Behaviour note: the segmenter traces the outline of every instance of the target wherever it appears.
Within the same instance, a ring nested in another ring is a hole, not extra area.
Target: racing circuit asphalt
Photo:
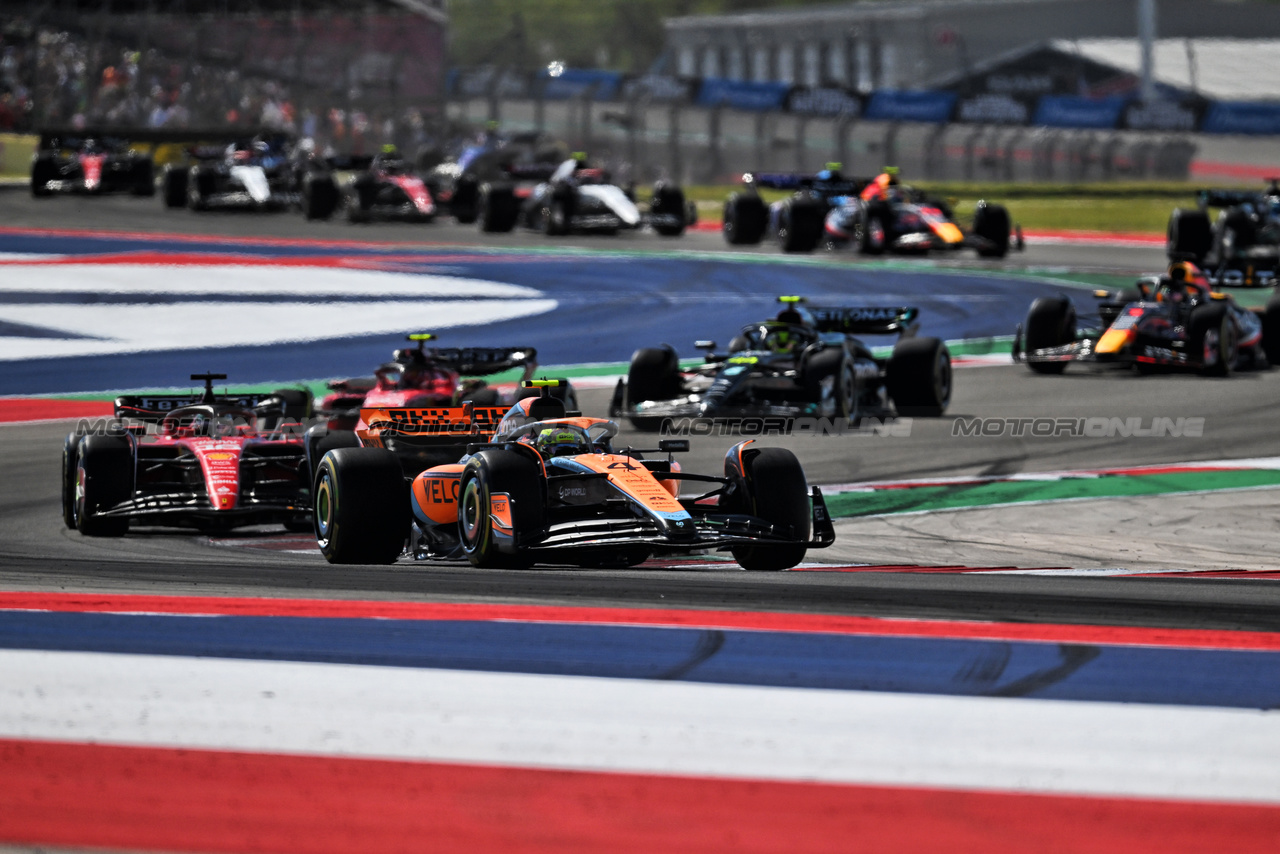
[[[1274,581],[807,572],[756,574],[713,566],[695,571],[643,568],[618,572],[552,568],[521,572],[476,570],[464,565],[400,564],[390,567],[329,567],[318,554],[282,553],[237,547],[235,536],[216,544],[188,532],[140,531],[120,540],[92,540],[63,529],[58,508],[58,466],[65,423],[0,426],[0,467],[6,483],[0,498],[0,589],[303,597],[782,610],[869,615],[1280,630],[1280,588]],[[763,440],[794,448],[814,483],[1019,472],[1276,455],[1274,406],[1280,397],[1280,371],[1240,374],[1228,380],[1070,371],[1063,377],[1035,377],[1019,366],[959,371],[949,418],[914,421],[910,437],[843,436]],[[34,200],[13,190],[0,194],[0,226],[453,243],[475,245],[546,245],[541,235],[489,236],[449,223],[355,227],[342,222],[308,223],[295,215],[203,215],[163,211],[156,199]],[[978,438],[951,436],[955,416],[1205,417],[1203,437],[1154,439]],[[1007,264],[1134,272],[1159,268],[1160,249],[1034,246]],[[1280,527],[1271,493],[1228,493],[1207,498],[1168,523],[1196,529],[1205,538],[1231,536],[1210,527],[1236,504],[1260,507],[1272,539]],[[713,231],[666,242],[648,234],[570,240],[582,247],[723,250],[722,238]],[[909,535],[910,518],[899,522],[898,554],[920,564],[956,563],[964,554],[963,543]],[[1096,532],[1073,526],[1071,512],[1046,511],[1059,519],[1056,543],[1081,543],[1040,566],[1124,565],[1121,556],[1102,563],[1086,548]],[[863,549],[857,524],[842,523],[836,548],[810,556],[822,561],[880,563],[887,532]],[[694,439],[695,451],[683,460],[687,470],[719,473],[728,438]],[[597,389],[581,394],[586,412],[603,412],[609,392]],[[963,534],[968,511],[950,515],[953,534]],[[981,267],[989,262],[958,260],[950,263]],[[965,563],[990,560],[990,550]],[[626,436],[642,446],[652,439]]]

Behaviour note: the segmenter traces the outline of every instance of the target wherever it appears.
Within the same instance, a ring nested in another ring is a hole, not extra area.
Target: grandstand
[[[368,148],[387,140],[417,146],[442,108],[447,18],[440,0],[43,0],[5,0],[6,14],[0,25],[0,129],[28,130],[51,125],[182,127],[241,126],[289,129],[347,151]]]

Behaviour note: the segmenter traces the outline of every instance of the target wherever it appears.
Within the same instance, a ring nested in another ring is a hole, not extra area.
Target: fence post
[[[719,179],[722,171],[723,154],[722,145],[722,118],[723,106],[718,104],[711,108],[708,118],[709,156],[707,163],[707,174],[699,177],[707,183],[712,183]]]
[[[807,128],[809,120],[807,116],[799,116],[796,121],[794,141],[795,151],[795,162],[794,167],[797,172],[806,172],[809,165],[807,161]]]
[[[771,115],[767,112],[761,111],[756,113],[755,120],[755,138],[754,142],[755,156],[755,163],[751,165],[751,169],[756,171],[764,170],[769,146],[772,139],[772,126],[770,121]]]

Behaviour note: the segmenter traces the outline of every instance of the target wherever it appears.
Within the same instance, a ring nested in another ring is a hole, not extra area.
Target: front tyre
[[[782,544],[754,544],[732,547],[732,553],[735,560],[745,569],[751,571],[776,571],[794,567],[804,559],[811,530],[811,514],[807,485],[802,467],[792,451],[780,448],[747,449],[742,452],[742,476],[728,472],[734,487],[734,509],[772,524],[776,533],[799,542]]]
[[[493,449],[479,452],[470,459],[463,474],[459,502],[459,535],[463,551],[474,566],[492,568],[527,566],[527,561],[517,552],[503,551],[498,543],[504,533],[511,537],[512,548],[518,548],[521,542],[537,532],[543,524],[543,503],[538,465],[533,459],[517,451]],[[508,520],[494,519],[493,497],[502,494],[507,496]],[[510,531],[500,530],[510,521]]]
[[[127,437],[100,435],[81,436],[77,450],[74,510],[75,525],[82,535],[98,537],[119,537],[125,534],[129,525],[128,517],[105,517],[98,515],[129,499],[133,495],[134,463],[132,447]]]
[[[327,453],[319,465],[314,490],[314,528],[319,548],[328,562],[335,564],[391,564],[403,551],[410,527],[410,495],[399,461],[392,452],[375,448],[342,448]]]
[[[1071,301],[1064,297],[1040,297],[1033,301],[1024,324],[1025,336],[1024,350],[1029,355],[1035,350],[1055,348],[1068,344],[1075,340],[1076,314]],[[1062,374],[1067,366],[1067,361],[1045,362],[1027,361],[1028,367],[1034,372],[1044,374]]]
[[[66,528],[73,530],[77,529],[76,516],[76,493],[78,462],[78,448],[81,436],[76,433],[71,433],[65,438],[62,460],[61,505],[62,515]]]
[[[1207,375],[1224,377],[1229,375],[1236,361],[1238,346],[1236,330],[1223,303],[1211,303],[1193,308],[1188,326],[1188,336],[1191,352],[1201,359],[1202,371]]]

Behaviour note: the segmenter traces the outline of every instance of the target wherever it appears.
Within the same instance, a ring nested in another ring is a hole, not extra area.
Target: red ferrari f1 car
[[[122,536],[132,523],[187,527],[218,531],[251,524],[282,523],[291,530],[309,530],[310,478],[305,458],[301,423],[311,403],[307,392],[292,389],[266,394],[227,395],[214,393],[213,384],[222,374],[191,375],[191,379],[205,382],[204,394],[123,396],[115,401],[115,416],[103,430],[70,433],[64,444],[62,479],[62,512],[66,526],[89,536]]]
[[[538,563],[565,563],[594,567],[634,566],[655,554],[727,549],[746,570],[783,570],[799,564],[809,548],[823,548],[834,542],[834,530],[818,487],[809,487],[799,461],[786,449],[754,447],[751,439],[729,449],[723,477],[684,473],[671,453],[688,450],[688,440],[664,440],[654,452],[612,447],[618,428],[613,421],[580,416],[548,393],[558,380],[528,382],[543,389],[543,396],[519,400],[494,426],[473,407],[426,409],[364,408],[357,432],[364,447],[330,451],[319,464],[315,486],[315,530],[321,551],[330,563],[391,563],[407,551],[415,559],[466,559],[479,567],[523,567]],[[400,438],[456,443],[458,436],[473,438],[462,458],[406,477],[399,456],[387,447]]]

